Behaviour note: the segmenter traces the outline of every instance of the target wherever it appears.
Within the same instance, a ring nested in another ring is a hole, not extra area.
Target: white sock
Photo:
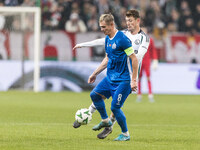
[[[129,136],[129,132],[127,131],[128,132],[123,133],[125,132],[122,132],[123,135],[128,136]]]
[[[140,94],[138,94],[137,97],[138,99],[142,99],[142,95]]]
[[[89,111],[93,114],[96,110],[96,108],[93,103],[89,106]]]
[[[149,94],[148,97],[149,99],[153,98],[153,94]]]
[[[116,122],[116,118],[111,115],[110,114],[110,119],[112,123],[111,129],[112,127],[113,129],[113,126]]]
[[[104,119],[102,119],[102,122],[108,123],[110,119],[108,118]]]

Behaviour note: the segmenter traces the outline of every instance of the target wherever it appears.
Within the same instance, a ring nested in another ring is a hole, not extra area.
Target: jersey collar
[[[111,40],[114,39],[114,38],[118,32],[118,29],[117,32],[115,34],[112,38],[108,38]]]

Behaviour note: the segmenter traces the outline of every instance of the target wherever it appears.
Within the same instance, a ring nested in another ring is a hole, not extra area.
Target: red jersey
[[[153,39],[151,37],[150,39],[150,43],[147,51],[143,59],[142,64],[143,65],[148,64],[150,66],[152,60],[154,59],[158,59],[157,56],[156,48],[155,48]]]

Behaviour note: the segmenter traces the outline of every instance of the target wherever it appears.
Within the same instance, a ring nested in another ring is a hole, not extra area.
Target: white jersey
[[[131,34],[131,32],[127,30],[123,30],[124,34],[132,41],[132,46],[134,50],[134,52],[137,58],[139,63],[143,62],[142,61],[142,59],[147,51],[149,44],[150,41],[148,36],[141,30],[136,34],[135,35]],[[101,46],[105,45],[105,38],[101,38],[101,39],[94,40],[89,42],[86,42],[78,44],[77,45],[81,47],[88,47]]]
[[[134,35],[129,32],[131,31],[125,30],[124,31],[125,35],[132,41],[132,46],[134,50],[134,52],[139,62],[143,60],[142,59],[147,51],[148,49],[148,48],[150,41],[149,37],[141,30],[136,34]]]

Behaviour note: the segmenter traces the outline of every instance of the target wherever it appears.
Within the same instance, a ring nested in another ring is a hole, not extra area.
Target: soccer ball
[[[92,115],[90,111],[88,110],[90,109],[84,108],[79,110],[78,110],[75,115],[75,119],[77,122],[83,124],[81,125],[85,125],[89,123],[92,119]]]

